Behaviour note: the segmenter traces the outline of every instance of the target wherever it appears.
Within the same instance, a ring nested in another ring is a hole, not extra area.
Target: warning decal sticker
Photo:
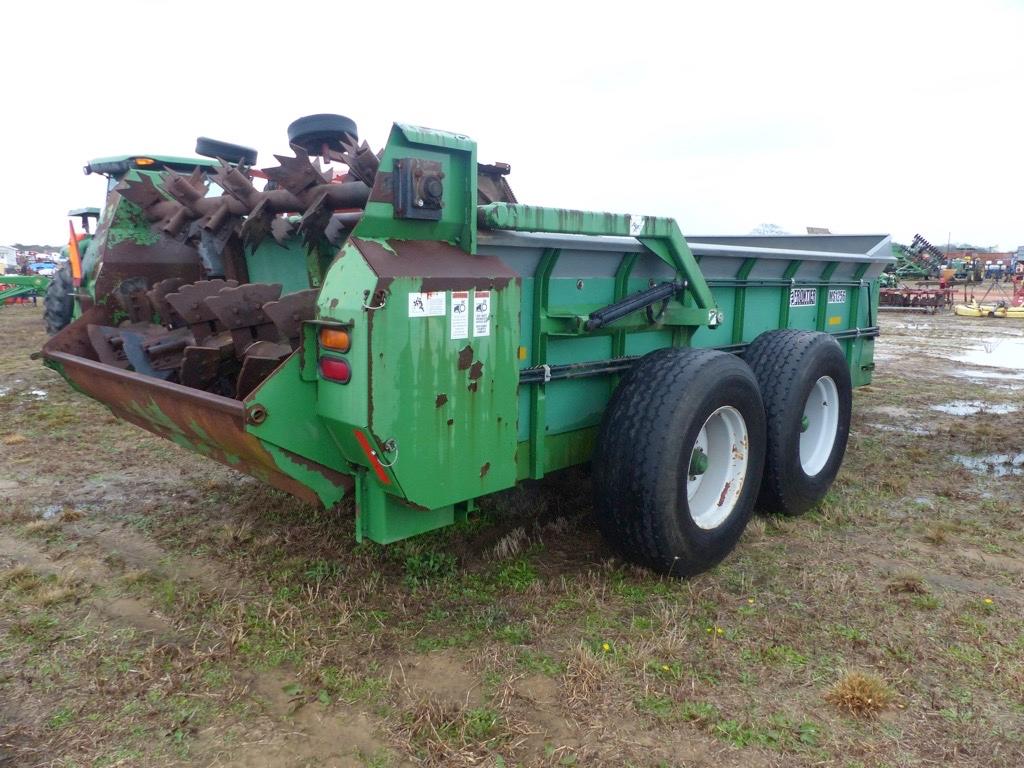
[[[451,291],[451,319],[450,324],[451,332],[450,339],[463,339],[468,338],[469,332],[469,295],[468,291]]]
[[[443,316],[446,314],[446,294],[442,290],[441,292],[421,292],[409,294],[409,318],[416,317]]]
[[[489,291],[476,291],[474,299],[474,336],[479,337],[489,336],[490,330],[491,296],[491,292]]]

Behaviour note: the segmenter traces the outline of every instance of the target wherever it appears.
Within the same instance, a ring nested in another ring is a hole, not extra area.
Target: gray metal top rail
[[[687,238],[687,243],[694,255],[734,256],[742,258],[777,259],[815,261],[880,262],[893,262],[888,235],[874,234],[870,235],[796,235],[774,236],[692,236]],[[525,246],[549,248],[584,249],[594,251],[639,252],[645,249],[636,239],[627,237],[554,234],[480,229],[478,237],[480,246]]]

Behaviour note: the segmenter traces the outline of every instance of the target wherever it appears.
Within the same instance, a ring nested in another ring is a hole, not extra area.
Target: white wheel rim
[[[709,530],[720,526],[732,513],[742,491],[747,471],[749,440],[746,424],[740,412],[732,406],[723,406],[712,413],[704,423],[689,454],[687,486],[688,513],[699,528]],[[699,458],[702,453],[706,460]]]
[[[839,416],[839,399],[836,385],[832,377],[822,376],[813,386],[804,405],[799,446],[801,467],[806,475],[813,476],[819,473],[824,467],[832,454],[838,430]]]

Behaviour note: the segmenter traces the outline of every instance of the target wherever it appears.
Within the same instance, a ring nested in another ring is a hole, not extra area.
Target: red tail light
[[[348,362],[343,359],[332,357],[322,357],[320,360],[320,370],[321,374],[324,378],[338,383],[345,384],[349,383],[351,376],[351,368]]]

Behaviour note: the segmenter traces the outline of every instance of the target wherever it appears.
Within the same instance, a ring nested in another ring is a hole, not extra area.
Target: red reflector
[[[390,485],[390,480],[383,466],[379,460],[376,453],[372,448],[367,438],[360,430],[356,429],[354,432],[357,441],[367,457],[379,481],[384,485]]]
[[[351,376],[351,369],[349,364],[346,360],[330,357],[322,357],[320,361],[320,370],[323,377],[332,381],[343,384],[349,383]]]

